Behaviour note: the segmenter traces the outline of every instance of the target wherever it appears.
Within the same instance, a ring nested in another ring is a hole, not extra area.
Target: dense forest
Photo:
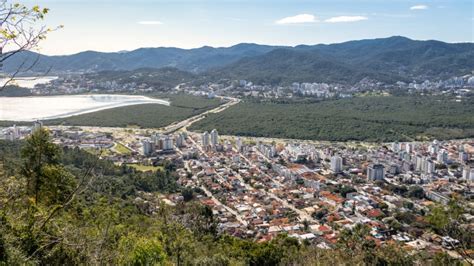
[[[218,129],[221,134],[319,140],[344,141],[352,140],[363,141],[403,141],[430,138],[444,139],[474,137],[474,98],[464,98],[461,102],[452,97],[422,96],[388,96],[386,97],[361,97],[346,99],[331,100],[312,103],[292,101],[262,102],[247,100],[220,113],[210,115],[205,119],[194,124],[191,130],[210,130],[214,128]]]
[[[62,148],[52,143],[48,131],[41,128],[23,142],[0,142],[0,265],[75,265],[79,264],[132,265],[323,265],[346,264],[350,261],[350,265],[411,265],[422,261],[426,263],[426,254],[410,254],[395,243],[379,246],[368,237],[369,229],[361,225],[350,231],[343,231],[336,249],[320,249],[307,243],[303,243],[282,234],[269,242],[259,243],[218,233],[217,223],[210,209],[193,200],[173,206],[167,206],[158,200],[160,193],[178,193],[183,190],[176,182],[173,164],[166,164],[163,171],[152,173],[141,173],[125,166],[121,167],[78,149]],[[440,253],[429,260],[435,265],[458,263],[445,254]]]

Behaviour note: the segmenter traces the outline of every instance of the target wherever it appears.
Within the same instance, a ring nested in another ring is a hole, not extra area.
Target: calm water
[[[142,104],[153,103],[165,105],[170,105],[168,101],[141,96],[119,95],[68,95],[64,96],[46,96],[24,97],[0,97],[0,120],[17,121],[33,121],[38,119],[43,120],[65,117],[98,111],[101,110],[124,106]]]

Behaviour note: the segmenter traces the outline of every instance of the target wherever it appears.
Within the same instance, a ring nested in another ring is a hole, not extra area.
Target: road
[[[302,221],[306,220],[314,224],[319,224],[319,222],[311,217],[309,214],[295,207],[287,201],[283,199],[282,199],[273,193],[271,192],[265,191],[264,189],[260,189],[260,191],[264,191],[267,195],[283,204],[283,206],[292,210],[299,215],[300,219],[298,220]],[[280,187],[284,187],[284,185],[267,174],[262,171],[258,166],[253,163],[241,153],[239,152],[240,157],[244,159],[247,163],[257,169],[257,171],[271,180]],[[258,153],[269,162],[271,162],[271,161],[258,151],[256,152]]]
[[[251,186],[245,182],[239,173],[234,174],[244,186],[250,191],[254,190],[258,190],[266,195],[271,198],[281,203],[285,207],[293,211],[298,214],[300,223],[305,220],[314,224],[318,224],[319,222],[311,217],[310,215],[303,211],[298,209],[287,201],[282,199],[273,193],[269,192],[262,188],[261,189],[257,189]],[[279,185],[283,186],[282,184],[275,180],[265,173],[242,154],[239,151],[239,155],[250,165],[255,167],[259,172],[268,177],[274,182]],[[207,157],[207,155],[201,146],[197,143],[190,136],[189,140],[190,139],[194,146],[198,148],[203,155]],[[217,176],[223,180],[224,179],[220,174],[216,172]],[[224,166],[227,170],[232,171],[228,166]]]
[[[239,103],[240,99],[236,98],[220,96],[216,96],[216,97],[227,101],[226,103],[215,108],[207,111],[203,113],[197,115],[176,123],[174,123],[164,128],[164,129],[162,133],[164,134],[168,134],[176,131],[183,128],[185,129],[194,123],[204,118],[209,114],[214,113],[218,113],[223,111],[230,107]]]
[[[239,222],[245,226],[249,226],[248,225],[247,221],[244,220],[242,216],[234,210],[228,206],[219,201],[204,185],[200,184],[200,183],[199,179],[197,182],[200,188],[205,192],[206,196],[210,197],[217,206],[221,206],[224,208],[233,215],[234,215]],[[189,173],[190,171],[191,173],[191,168],[189,167],[189,163],[187,160],[185,163],[185,167]],[[180,151],[179,151],[180,153],[182,152]]]

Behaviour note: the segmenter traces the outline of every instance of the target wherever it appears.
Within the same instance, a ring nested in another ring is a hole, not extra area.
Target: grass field
[[[157,166],[149,166],[138,164],[127,164],[127,166],[132,167],[139,171],[145,172],[149,171],[153,171],[154,172],[159,170],[163,170],[163,167]]]
[[[211,114],[206,118],[194,124],[190,129],[200,131],[216,129],[222,134],[247,136],[339,141],[357,140],[364,141],[384,141],[424,139],[442,139],[474,137],[474,99],[468,98],[459,103],[448,97],[417,96],[405,97],[388,96],[386,97],[368,97],[334,100],[312,103],[293,102],[277,103],[245,101],[218,114]]]
[[[113,151],[114,149],[117,153],[124,154],[131,154],[131,153],[130,149],[129,149],[122,144],[118,143],[117,142],[113,148]]]

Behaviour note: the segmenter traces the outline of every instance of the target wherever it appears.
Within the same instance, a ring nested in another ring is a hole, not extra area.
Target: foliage
[[[376,141],[404,141],[422,138],[448,139],[474,136],[474,119],[471,115],[474,111],[474,99],[470,97],[460,102],[448,97],[420,96],[402,97],[393,96],[389,97],[368,97],[334,100],[315,103],[275,103],[246,101],[217,114],[210,114],[207,118],[197,122],[190,128],[194,130],[211,130],[215,128],[222,134],[266,137],[342,141],[353,140]]]
[[[213,79],[221,78],[244,79],[257,83],[272,84],[290,84],[294,82],[320,82],[354,84],[366,77],[384,82],[406,81],[411,82],[413,78],[447,78],[469,74],[474,67],[473,43],[453,45],[435,41],[416,41],[397,36],[388,38],[347,42],[338,44],[328,45],[302,46],[277,48],[265,54],[254,57],[248,57],[210,73]]]

